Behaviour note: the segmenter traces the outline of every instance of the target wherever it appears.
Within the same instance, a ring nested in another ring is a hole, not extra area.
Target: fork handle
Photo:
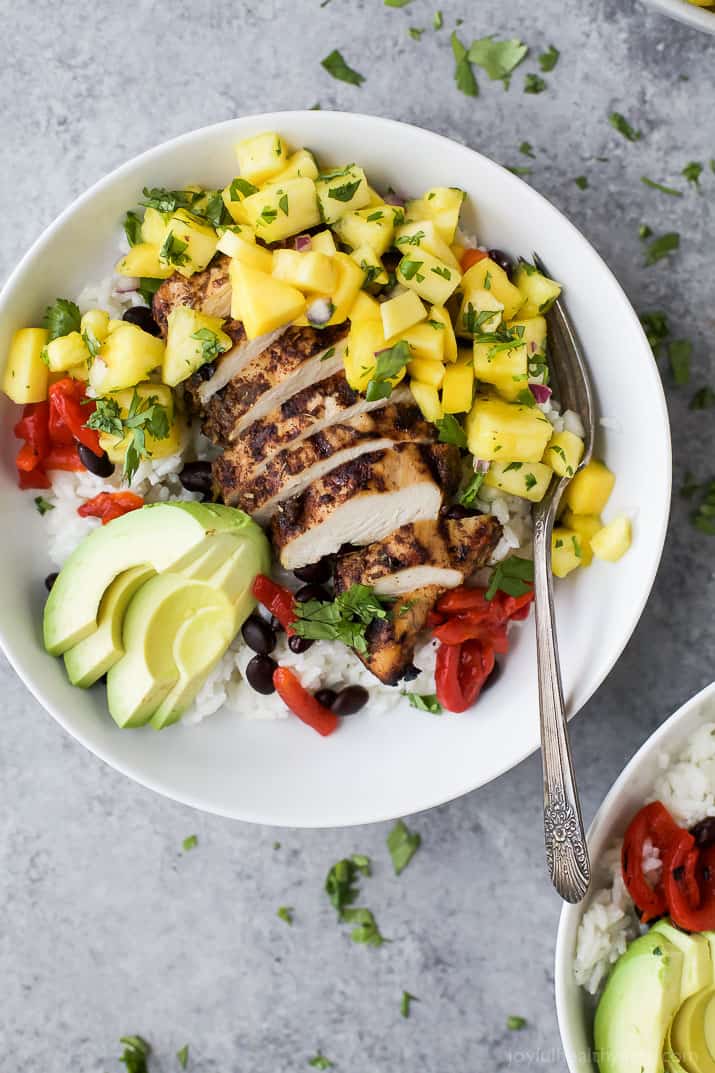
[[[573,903],[581,901],[589,888],[591,869],[573,768],[564,704],[554,616],[551,562],[551,525],[548,518],[536,518],[534,532],[534,573],[537,661],[540,709],[544,797],[544,826],[547,863],[553,885],[564,900]]]

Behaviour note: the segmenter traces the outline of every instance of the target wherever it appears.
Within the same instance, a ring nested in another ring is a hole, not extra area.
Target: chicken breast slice
[[[231,306],[231,289],[228,270],[229,258],[225,256],[218,256],[209,267],[187,278],[177,273],[161,283],[154,295],[152,302],[152,314],[165,338],[169,313],[177,306],[189,306],[210,315],[228,319],[223,329],[237,341],[243,334],[241,323],[230,320]]]

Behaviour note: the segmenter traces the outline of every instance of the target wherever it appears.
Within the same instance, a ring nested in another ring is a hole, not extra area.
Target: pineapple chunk
[[[50,372],[59,372],[68,370],[73,366],[88,362],[90,358],[90,353],[79,331],[74,331],[54,339],[48,343],[44,349],[44,357]]]
[[[306,300],[302,293],[288,284],[232,258],[228,269],[232,288],[231,316],[243,323],[247,338],[251,340],[293,321],[305,312]]]
[[[630,519],[625,516],[619,516],[601,529],[591,538],[591,549],[595,557],[610,562],[616,562],[627,552],[631,545],[632,539],[632,529]]]
[[[444,241],[449,245],[453,243],[463,202],[465,198],[465,192],[457,188],[434,187],[424,193],[422,198],[406,202],[406,211],[409,220],[418,220],[426,218],[433,220],[438,232]]]
[[[258,192],[247,197],[240,205],[246,220],[254,229],[258,237],[267,243],[277,242],[291,236],[299,234],[319,224],[320,220],[315,184],[310,178],[293,178],[283,182],[268,185]]]
[[[526,347],[528,360],[533,360],[536,356],[545,354],[547,334],[547,323],[543,316],[532,317],[510,320],[507,327],[514,329],[524,328],[521,335],[522,343]]]
[[[360,291],[357,296],[350,311],[350,318],[351,322],[370,320],[380,320],[380,315],[381,305],[376,299],[364,291]]]
[[[408,255],[403,256],[397,267],[397,280],[404,286],[414,291],[421,297],[432,304],[444,305],[460,283],[461,277],[458,271],[448,266],[423,249],[418,247]]]
[[[458,353],[457,343],[451,318],[448,312],[443,306],[433,305],[430,310],[429,319],[433,327],[436,325],[442,325],[443,333],[443,342],[444,360],[450,362],[457,361]],[[437,328],[434,330],[441,330]]]
[[[382,262],[369,245],[364,245],[353,250],[350,255],[354,261],[358,264],[365,274],[365,286],[374,284],[380,286],[388,284],[390,278]]]
[[[477,262],[464,274],[462,286],[465,293],[470,291],[485,290],[489,291],[496,300],[501,303],[504,309],[504,320],[510,320],[515,317],[523,305],[524,299],[521,292],[515,285],[511,283],[505,271],[490,258],[486,257]],[[524,313],[524,316],[536,315]]]
[[[577,473],[567,488],[564,495],[565,504],[576,514],[601,514],[609,498],[615,483],[615,475],[600,461],[592,460],[581,470]]]
[[[479,395],[466,419],[466,428],[469,451],[478,459],[497,460],[504,458],[515,461],[530,462],[540,462],[547,443],[551,436],[552,426],[538,408],[509,403],[490,395]]]
[[[325,229],[312,236],[311,241],[311,249],[316,252],[320,252],[333,257],[337,250],[332,233],[329,229]]]
[[[566,510],[563,519],[563,524],[568,528],[576,532],[580,539],[582,557],[581,565],[585,567],[590,565],[593,559],[593,552],[590,544],[591,540],[603,527],[603,523],[600,517],[596,515],[576,515],[570,510]]]
[[[407,370],[411,378],[421,383],[437,388],[441,387],[445,374],[445,367],[442,362],[421,358],[414,358],[408,363]]]
[[[332,296],[333,303],[335,308],[329,324],[341,323],[349,317],[352,307],[362,288],[365,281],[365,273],[350,256],[339,251],[333,258],[333,262],[337,271],[337,284]]]
[[[561,286],[553,280],[544,276],[532,265],[523,262],[518,266],[515,276],[515,283],[523,297],[524,303],[521,310],[522,317],[534,317],[548,311],[561,293]]]
[[[379,310],[382,320],[385,337],[389,338],[406,330],[426,319],[426,310],[420,298],[412,291],[407,290],[402,293],[380,304]]]
[[[274,181],[278,182],[282,182],[290,178],[306,177],[313,180],[317,179],[319,173],[315,158],[309,150],[303,148],[291,155],[288,159],[285,167],[275,176]]]
[[[351,324],[345,359],[345,367],[346,375],[349,385],[356,391],[364,392],[374,372],[376,361],[375,354],[386,347],[381,321],[377,320],[361,320]]]
[[[130,277],[146,277],[158,279],[165,279],[174,274],[174,266],[160,262],[159,253],[159,246],[152,245],[142,242],[132,247],[128,252],[117,264],[115,270],[119,275]]]
[[[493,461],[485,476],[484,483],[508,494],[518,496],[533,502],[541,502],[550,484],[553,473],[549,467],[539,462],[530,463],[516,462],[499,462]]]
[[[426,420],[433,422],[440,421],[444,415],[438,391],[435,387],[415,380],[410,381],[410,389],[414,399]]]
[[[401,339],[408,343],[414,356],[428,360],[442,362],[443,358],[443,331],[435,329],[427,323],[420,323],[394,337],[389,340],[391,345]]]
[[[561,477],[571,477],[575,474],[584,452],[584,443],[582,439],[567,430],[553,434],[544,454],[543,461],[548,465]]]
[[[522,345],[516,345],[511,349],[496,349],[497,344],[475,342],[473,350],[475,374],[479,380],[489,384],[498,385],[507,379],[519,384],[518,390],[524,389],[528,379],[528,364],[526,347]]]
[[[218,237],[214,229],[184,209],[179,209],[171,217],[165,231],[164,239],[159,251],[159,261],[174,270],[187,278],[205,268],[216,252]]]
[[[15,403],[26,404],[44,401],[47,397],[49,369],[41,355],[47,342],[48,332],[41,328],[25,328],[15,332],[12,339],[3,375],[2,390]]]
[[[170,217],[169,213],[162,213],[151,207],[146,208],[141,228],[141,238],[142,242],[159,247],[162,243],[164,239],[166,231],[166,227]]]
[[[248,222],[241,203],[249,196],[257,192],[257,187],[244,179],[237,177],[222,190],[222,199],[227,210],[234,221],[239,224],[244,224]]]
[[[286,249],[279,249],[274,252],[272,273],[274,278],[281,280],[306,293],[332,294],[337,284],[337,275],[332,258],[323,253],[311,251],[303,252]]]
[[[136,325],[125,321],[110,321],[108,334],[103,342],[99,353],[92,362],[89,372],[89,382],[96,395],[103,395],[136,385],[147,377],[151,371],[162,364],[164,352],[164,341],[144,331]]]
[[[397,228],[395,238],[395,246],[404,254],[409,254],[411,249],[415,247],[422,248],[449,266],[458,270],[460,266],[450,247],[442,238],[432,220],[421,220],[408,222]]]
[[[187,306],[179,306],[173,308],[168,317],[167,337],[162,369],[162,380],[164,384],[174,386],[186,379],[197,369],[208,362],[214,361],[219,355],[233,346],[231,338],[222,330],[223,318],[210,316]]]
[[[575,531],[562,527],[557,527],[553,530],[551,546],[552,572],[557,578],[563,578],[583,564],[583,558],[582,540]]]
[[[389,206],[379,207],[371,206],[351,212],[334,222],[333,229],[342,242],[354,249],[367,245],[373,250],[376,256],[381,257],[389,248],[392,243],[394,228],[394,215]]]
[[[368,205],[370,198],[369,188],[363,169],[351,163],[346,167],[320,176],[315,184],[322,218],[325,223],[332,224],[359,209]]]
[[[477,332],[484,333],[494,333],[500,328],[503,318],[504,305],[489,291],[480,289],[465,290],[457,319],[457,332],[461,337],[470,338]]]
[[[225,231],[221,237],[217,246],[217,250],[251,267],[269,274],[273,272],[273,253],[269,250],[255,242],[250,229],[246,228],[240,232]]]
[[[267,181],[284,169],[288,163],[288,149],[280,135],[275,132],[266,132],[241,141],[234,146],[241,177],[254,185],[258,185]]]
[[[132,388],[116,392],[112,395],[119,407],[121,417],[126,420],[135,392],[141,400],[154,399],[156,403],[166,408],[169,425],[168,436],[161,438],[156,438],[146,431],[145,436],[146,453],[155,459],[169,456],[178,452],[180,448],[183,428],[174,407],[173,395],[170,388],[163,384],[144,382]],[[120,439],[109,433],[100,433],[100,445],[114,464],[123,464],[127,449],[133,438],[130,432]]]
[[[469,411],[472,403],[474,380],[474,372],[472,364],[455,363],[449,365],[445,371],[442,389],[442,405],[445,413],[460,413]]]
[[[80,334],[89,333],[100,343],[104,341],[109,331],[109,315],[106,311],[99,309],[90,309],[81,317],[80,330]]]

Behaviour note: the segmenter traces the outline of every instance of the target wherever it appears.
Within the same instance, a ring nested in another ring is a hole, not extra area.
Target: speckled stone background
[[[385,846],[386,825],[340,832],[278,832],[205,817],[152,795],[107,768],[66,736],[39,708],[3,660],[0,665],[2,723],[0,813],[0,1065],[5,1073],[116,1072],[119,1035],[140,1032],[155,1045],[154,1071],[177,1070],[176,1050],[188,1041],[194,1073],[282,1073],[303,1069],[320,1047],[340,1073],[482,1073],[505,1069],[564,1070],[553,1006],[553,950],[559,907],[544,874],[539,810],[540,766],[537,756],[484,790],[414,820],[424,846],[401,879],[392,875]],[[626,0],[443,2],[445,29],[432,30],[433,0],[393,10],[378,0],[274,0],[212,5],[202,0],[102,5],[1,0],[0,115],[2,233],[0,279],[59,210],[91,183],[134,154],[183,131],[242,113],[314,105],[393,116],[454,136],[508,165],[532,165],[531,182],[575,221],[614,269],[637,309],[667,310],[674,334],[694,341],[692,384],[677,390],[663,368],[674,434],[675,493],[670,538],[655,589],[638,630],[617,668],[572,728],[585,813],[589,820],[624,761],[669,712],[713,677],[714,540],[694,531],[678,490],[686,469],[713,478],[713,413],[688,410],[693,390],[715,379],[713,261],[715,174],[679,199],[643,187],[641,175],[686,188],[679,173],[686,162],[714,157],[713,82],[715,42]],[[375,951],[352,945],[322,893],[323,876],[335,859],[355,851],[371,854],[376,866],[365,897],[392,944]],[[515,76],[510,92],[481,76],[481,97],[469,100],[454,88],[449,33],[460,16],[462,38],[519,35],[532,46],[532,59]],[[680,253],[645,269],[639,224],[681,233]],[[538,70],[534,56],[553,41],[562,56],[542,95],[523,94],[524,71]],[[361,88],[334,82],[319,65],[335,46],[367,79]],[[615,109],[625,113],[644,136],[632,145],[608,126],[607,115]],[[399,1016],[403,988],[420,997],[408,1022]],[[508,1014],[523,1015],[529,1025],[519,1034],[505,1029]],[[281,904],[296,908],[292,929],[275,916]],[[196,832],[198,848],[182,854],[182,839]],[[519,154],[523,139],[535,146],[533,162]],[[427,27],[420,41],[409,38],[408,27]],[[584,192],[573,181],[582,173],[590,180]]]

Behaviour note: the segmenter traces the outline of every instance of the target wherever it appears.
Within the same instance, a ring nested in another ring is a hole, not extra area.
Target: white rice
[[[590,993],[597,994],[611,966],[625,950],[628,942],[639,934],[640,926],[635,907],[624,885],[621,870],[621,840],[607,851],[602,862],[604,883],[592,899],[582,918],[578,932],[574,971],[576,982]],[[652,792],[645,802],[660,800],[680,826],[689,828],[702,819],[715,815],[715,723],[707,723],[697,729],[680,755],[673,761],[665,751],[658,758],[660,773],[655,780]],[[643,869],[656,882],[662,865],[657,849],[647,839],[644,846]]]

